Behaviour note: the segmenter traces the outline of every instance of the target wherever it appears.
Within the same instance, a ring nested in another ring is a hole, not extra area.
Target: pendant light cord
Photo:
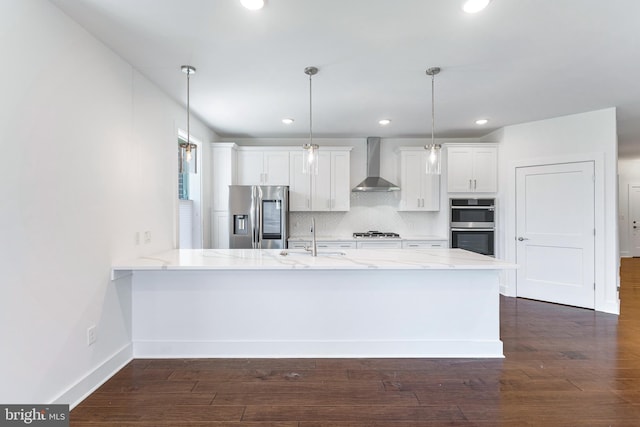
[[[309,143],[311,147],[313,146],[312,127],[312,75],[310,72],[309,77]]]
[[[435,78],[435,74],[431,75],[432,80],[431,84],[432,94],[432,139],[432,145],[435,145],[434,135],[435,123],[435,103],[434,99],[435,99],[434,91],[435,83],[434,85]]]
[[[187,152],[191,152],[190,135],[190,73],[188,70],[187,75]]]

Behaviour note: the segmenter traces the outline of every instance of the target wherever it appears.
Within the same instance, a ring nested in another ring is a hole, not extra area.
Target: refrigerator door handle
[[[261,187],[257,187],[257,191],[258,193],[256,206],[257,208],[257,248],[262,250],[262,244],[263,232],[262,228],[263,220],[263,196]]]
[[[256,187],[254,186],[251,190],[251,203],[250,210],[251,234],[251,239],[252,249],[256,249],[257,242],[256,227]]]

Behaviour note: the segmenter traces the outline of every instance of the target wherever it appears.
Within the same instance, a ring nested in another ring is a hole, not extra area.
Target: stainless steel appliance
[[[381,137],[367,137],[367,177],[362,182],[352,189],[352,192],[380,192],[399,191],[401,188],[381,177],[380,176],[380,145]]]
[[[460,248],[486,255],[495,256],[495,199],[450,199],[450,244],[451,248]]]
[[[289,186],[260,186],[230,185],[229,190],[230,228],[229,247],[233,249],[251,248],[256,249],[287,249],[289,201]]]

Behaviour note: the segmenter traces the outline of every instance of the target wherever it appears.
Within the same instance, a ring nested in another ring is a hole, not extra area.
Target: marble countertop
[[[446,270],[501,270],[518,268],[515,264],[460,249],[400,249],[378,250],[355,249],[351,250],[319,250],[317,258],[302,250],[285,250],[286,256],[281,255],[282,250],[222,249],[206,249],[204,250],[172,250],[127,261],[115,263],[112,267],[113,273],[124,271],[158,270],[265,270],[309,269],[324,270],[330,269],[359,270],[381,269],[388,270],[416,270],[423,269]]]

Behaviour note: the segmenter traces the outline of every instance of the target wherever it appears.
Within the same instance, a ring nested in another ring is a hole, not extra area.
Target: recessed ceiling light
[[[391,122],[391,120],[389,119],[381,119],[380,121],[379,119],[379,124],[383,126],[389,125]]]
[[[479,119],[475,121],[475,124],[480,125],[484,125],[488,123],[488,119]]]
[[[283,123],[288,125],[293,123],[294,121],[294,119],[290,118],[284,118],[282,119],[282,123]]]
[[[487,7],[491,1],[492,0],[466,0],[463,5],[463,10],[467,13],[476,13],[481,11]]]
[[[263,8],[266,1],[262,0],[240,0],[241,4],[246,8],[250,10],[258,10]]]

